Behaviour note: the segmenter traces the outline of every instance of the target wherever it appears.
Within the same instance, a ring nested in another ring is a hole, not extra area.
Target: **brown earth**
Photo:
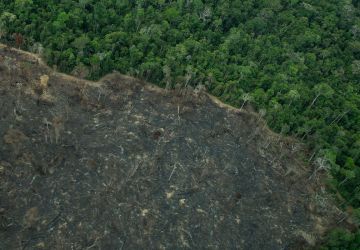
[[[46,66],[34,55],[0,46],[0,249],[249,249],[303,249],[315,244],[330,224],[333,212],[322,189],[310,177],[311,173],[302,163],[303,145],[270,132],[263,121],[254,114],[229,107],[203,92],[190,90],[166,91],[144,82],[116,73],[106,76],[98,82],[90,82],[55,72]]]

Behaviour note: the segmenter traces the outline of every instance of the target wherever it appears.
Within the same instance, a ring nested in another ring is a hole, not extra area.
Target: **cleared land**
[[[183,90],[165,91],[138,80],[115,73],[107,76],[95,83],[60,74],[43,65],[35,56],[0,46],[0,245],[1,249],[264,249],[301,249],[313,245],[330,225],[332,210],[320,188],[316,186],[310,172],[301,166],[302,145],[270,132],[260,118],[253,114],[225,106],[201,91]]]

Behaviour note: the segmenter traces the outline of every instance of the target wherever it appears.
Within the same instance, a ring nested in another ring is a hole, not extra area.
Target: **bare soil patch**
[[[310,173],[301,165],[302,145],[269,132],[261,119],[249,113],[220,105],[205,93],[165,91],[138,80],[115,73],[107,76],[97,83],[78,79],[54,72],[32,55],[0,47],[0,249],[265,249],[300,249],[313,245],[327,227],[330,211],[321,190],[309,179]]]

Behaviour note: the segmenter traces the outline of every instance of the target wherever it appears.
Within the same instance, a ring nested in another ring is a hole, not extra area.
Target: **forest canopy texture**
[[[336,192],[344,207],[351,206],[355,214],[360,215],[360,17],[360,0],[229,0],[225,1],[211,0],[146,0],[131,1],[121,0],[61,0],[1,0],[0,5],[0,37],[3,42],[41,54],[50,65],[56,65],[60,71],[91,79],[96,79],[114,70],[152,82],[164,87],[194,88],[202,85],[212,94],[233,105],[243,108],[250,104],[265,118],[271,128],[282,134],[295,136],[309,145],[309,161],[313,163],[316,169],[325,169],[329,174],[329,187]]]

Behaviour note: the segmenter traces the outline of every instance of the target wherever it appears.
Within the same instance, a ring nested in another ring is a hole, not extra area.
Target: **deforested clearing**
[[[295,140],[270,132],[263,120],[250,112],[228,107],[202,91],[182,90],[163,90],[142,81],[116,73],[104,77],[98,82],[92,82],[60,74],[47,67],[33,55],[1,46],[0,54],[0,249],[266,249],[301,249],[314,246],[326,231],[342,218],[325,193],[317,173],[303,163],[304,146]]]

